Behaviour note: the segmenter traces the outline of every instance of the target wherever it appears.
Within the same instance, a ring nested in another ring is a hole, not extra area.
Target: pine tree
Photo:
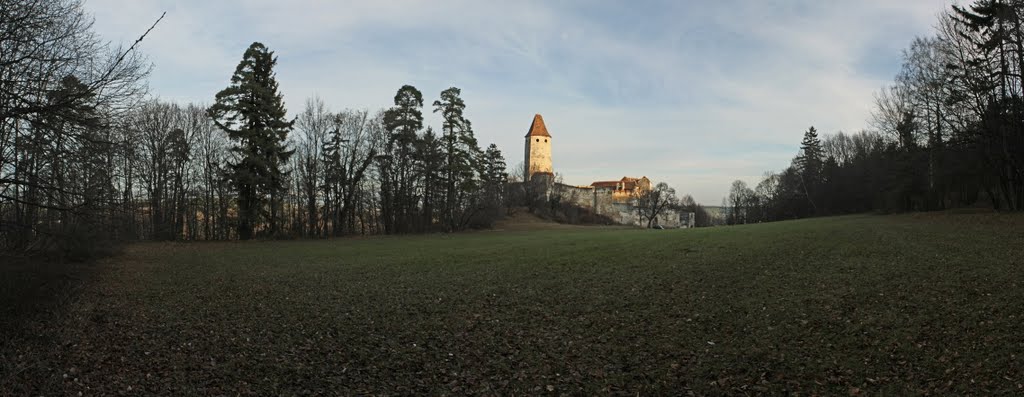
[[[225,132],[234,144],[230,149],[237,154],[238,162],[230,163],[228,176],[237,191],[239,212],[238,234],[241,239],[253,238],[254,229],[266,215],[271,235],[278,232],[278,209],[286,175],[282,168],[294,151],[287,148],[285,141],[294,121],[285,120],[286,112],[273,69],[278,60],[272,52],[259,42],[254,42],[245,52],[231,79],[230,85],[216,94],[215,102],[208,110],[208,114],[219,128]]]
[[[405,85],[399,89],[394,99],[394,106],[384,113],[384,126],[388,133],[383,155],[379,157],[378,163],[384,183],[381,184],[382,216],[386,233],[396,232],[401,233],[407,232],[412,223],[411,219],[415,206],[414,190],[415,175],[412,168],[414,146],[418,133],[423,127],[423,117],[421,109],[423,105],[422,92],[410,85]]]
[[[412,85],[405,85],[398,90],[394,99],[394,107],[386,111],[384,118],[384,122],[390,134],[390,144],[405,148],[412,145],[417,133],[423,126],[423,117],[421,109],[424,103],[422,93]]]

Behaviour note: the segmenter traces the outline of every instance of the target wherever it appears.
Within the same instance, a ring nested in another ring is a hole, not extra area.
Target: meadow
[[[1024,217],[1019,215],[939,213],[889,216],[865,215],[686,230],[648,230],[587,227],[328,240],[215,243],[146,243],[131,245],[120,255],[80,268],[57,307],[20,322],[4,347],[0,394],[167,395],[465,394],[538,395],[616,394],[643,395],[769,394],[784,393],[843,395],[968,394],[1024,393]]]

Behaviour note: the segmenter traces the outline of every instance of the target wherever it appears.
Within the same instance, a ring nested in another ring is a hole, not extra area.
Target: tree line
[[[753,188],[738,180],[733,183],[725,200],[728,223],[744,223],[870,211],[892,212],[937,210],[978,205],[1004,211],[1024,211],[1024,79],[1024,2],[1013,0],[979,0],[968,6],[954,6],[939,15],[933,36],[915,38],[904,52],[902,66],[893,83],[877,93],[870,129],[852,134],[838,133],[820,137],[813,126],[804,133],[799,152],[789,167],[779,172],[770,172]]]
[[[171,103],[147,97],[146,81],[151,67],[135,48],[145,35],[128,48],[113,46],[97,37],[81,0],[0,0],[0,240],[3,252],[53,252],[63,255],[85,255],[118,241],[142,239],[169,240],[206,240],[340,236],[349,234],[406,233],[459,230],[488,226],[500,216],[507,195],[505,158],[495,145],[479,147],[459,88],[445,89],[425,110],[423,93],[411,85],[400,87],[389,109],[331,111],[320,98],[309,98],[298,116],[290,119],[274,73],[277,60],[272,51],[258,42],[246,49],[226,88],[217,93],[211,105]],[[443,121],[437,131],[423,123],[423,111],[438,113]]]

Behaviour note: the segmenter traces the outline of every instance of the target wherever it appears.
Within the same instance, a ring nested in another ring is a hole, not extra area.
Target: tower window
[[[540,142],[540,141],[539,137],[537,140],[536,138],[536,142]]]
[[[544,142],[546,143],[549,141],[546,139],[544,139]]]

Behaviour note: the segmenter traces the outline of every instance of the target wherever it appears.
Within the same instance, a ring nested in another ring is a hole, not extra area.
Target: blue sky
[[[461,88],[475,132],[481,144],[496,143],[512,166],[522,162],[523,138],[535,112],[543,114],[552,137],[554,167],[566,183],[583,184],[630,175],[664,182],[708,205],[718,205],[735,178],[756,186],[764,171],[785,168],[796,152],[803,132],[813,124],[822,134],[866,129],[875,91],[892,80],[899,67],[901,52],[915,36],[931,35],[938,14],[952,3],[948,0],[739,1],[482,1],[460,0],[407,1],[191,1],[87,0],[86,6],[96,19],[95,30],[107,40],[129,43],[166,10],[167,16],[140,46],[155,66],[149,83],[152,95],[166,100],[207,103],[226,85],[245,48],[254,41],[263,42],[279,56],[278,76],[289,112],[298,113],[306,99],[317,94],[334,110],[388,108],[396,90],[405,83],[419,87],[429,105],[449,85]],[[438,128],[440,120],[431,113],[426,122]]]

